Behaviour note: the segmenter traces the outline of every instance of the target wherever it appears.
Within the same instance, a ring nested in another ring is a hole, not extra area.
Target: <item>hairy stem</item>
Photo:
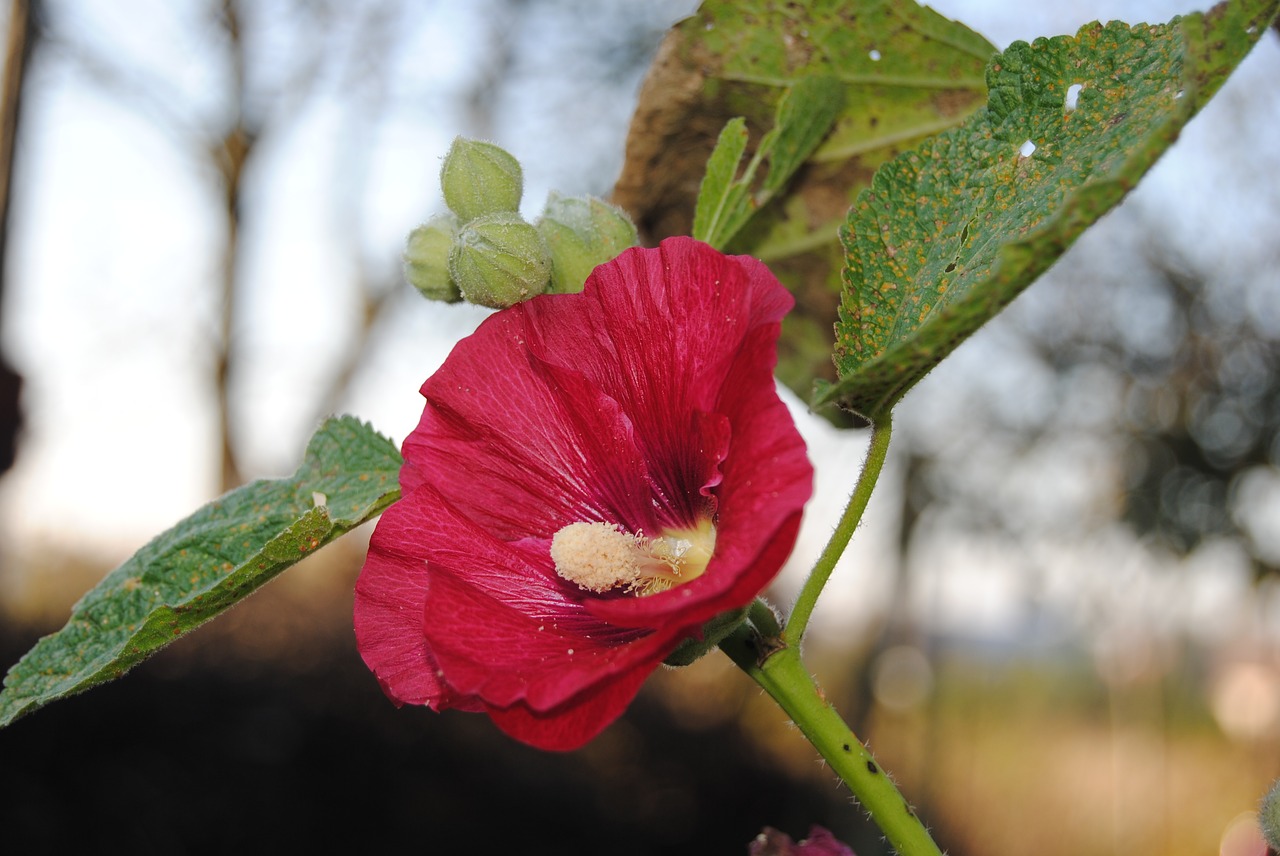
[[[886,458],[892,430],[891,416],[886,412],[873,425],[869,450],[863,468],[848,504],[830,539],[803,585],[782,633],[782,641],[789,647],[798,649],[819,596],[861,520]]]
[[[941,856],[941,852],[912,808],[881,767],[832,706],[826,701],[801,661],[798,648],[786,645],[779,637],[764,637],[745,625],[721,643],[721,649],[774,699],[851,790],[900,856]]]

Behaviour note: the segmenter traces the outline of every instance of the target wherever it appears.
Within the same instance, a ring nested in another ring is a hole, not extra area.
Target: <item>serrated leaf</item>
[[[392,442],[352,417],[328,419],[312,437],[299,470],[291,478],[257,481],[223,495],[151,541],[88,593],[75,606],[65,628],[40,640],[9,672],[0,695],[0,728],[51,702],[123,675],[128,669],[203,622],[228,609],[288,567],[382,511],[398,497],[399,454]]]
[[[629,134],[624,168],[612,199],[631,213],[647,242],[691,231],[696,191],[718,134],[729,118],[745,116],[752,140],[761,141],[773,128],[782,95],[803,81],[838,80],[843,102],[833,128],[773,202],[754,213],[725,249],[763,258],[797,297],[797,306],[783,326],[778,375],[794,389],[807,394],[815,376],[836,377],[830,358],[831,333],[839,300],[842,259],[835,234],[851,204],[879,165],[934,133],[957,125],[984,102],[983,69],[995,50],[981,35],[909,0],[863,0],[859,3],[793,2],[789,0],[706,0],[696,14],[672,28],[643,88]]]
[[[838,403],[871,419],[887,411],[927,372],[1052,264],[1084,230],[1123,198],[1248,52],[1280,8],[1280,0],[1237,0],[1165,25],[1091,24],[1075,35],[1015,44],[992,61],[988,69],[989,105],[963,126],[934,138],[882,168],[852,211],[842,237],[847,252],[846,289],[837,326],[836,364],[840,380],[819,392],[816,404]]]

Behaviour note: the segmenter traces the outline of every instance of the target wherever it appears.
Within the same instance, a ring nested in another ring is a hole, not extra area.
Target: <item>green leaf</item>
[[[401,459],[393,443],[351,416],[327,420],[310,440],[302,465],[292,478],[257,481],[223,495],[151,541],[78,601],[65,628],[42,639],[9,671],[0,694],[0,728],[49,703],[113,679],[169,643],[232,606],[291,565],[381,512],[399,496],[398,475]]]
[[[738,117],[729,121],[722,130],[706,166],[706,171],[699,188],[691,235],[698,240],[710,243],[728,209],[734,207],[735,201],[731,198],[735,187],[741,189],[736,180],[737,171],[748,142],[748,135],[744,119]]]
[[[692,236],[722,250],[757,211],[775,196],[829,132],[842,103],[843,89],[833,78],[804,78],[787,90],[779,102],[774,125],[761,141],[754,155],[740,177],[737,172],[748,141],[745,120],[739,116],[726,124],[708,161],[706,175],[701,183],[694,217]],[[758,190],[754,190],[757,169],[768,160],[768,168]]]
[[[983,69],[995,50],[981,35],[909,0],[861,0],[857,3],[779,0],[705,0],[695,14],[671,30],[642,90],[628,138],[626,162],[612,198],[632,215],[647,243],[674,234],[699,234],[691,228],[696,192],[721,128],[733,117],[744,117],[752,139],[761,143],[778,127],[777,117],[796,106],[797,89],[830,87],[840,93],[834,125],[810,153],[810,132],[798,121],[789,134],[776,133],[766,189],[775,198],[748,211],[749,221],[728,241],[725,250],[762,257],[796,296],[797,306],[784,323],[777,375],[792,388],[807,395],[816,376],[836,377],[831,359],[832,327],[837,318],[843,258],[836,235],[859,191],[868,185],[876,168],[931,135],[958,125],[985,101]]]
[[[919,379],[1058,259],[1084,229],[1117,204],[1164,152],[1255,43],[1280,8],[1280,0],[1237,0],[1165,25],[1091,24],[1074,36],[1015,43],[988,67],[989,104],[965,125],[941,135],[881,168],[850,214],[841,236],[847,253],[846,285],[836,332],[837,383],[819,390],[816,405],[836,403],[872,419],[890,409]]]
[[[830,131],[843,105],[844,88],[834,77],[804,77],[791,87],[780,100],[774,126],[771,130],[767,155],[769,159],[769,170],[763,182],[763,191],[771,196],[779,190],[806,161]]]

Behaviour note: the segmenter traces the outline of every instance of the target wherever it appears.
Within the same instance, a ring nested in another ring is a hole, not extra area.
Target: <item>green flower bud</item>
[[[504,212],[514,212],[518,209],[522,195],[522,170],[516,159],[502,148],[490,143],[457,137],[443,161],[441,176],[441,185],[446,204],[464,222],[489,214]]]
[[[537,226],[551,252],[553,263],[552,292],[581,292],[587,277],[596,266],[615,257],[624,250],[639,244],[636,228],[627,215],[620,209],[594,197],[566,197],[552,191]]]
[[[457,218],[451,214],[442,214],[431,218],[427,223],[414,229],[408,237],[403,257],[405,279],[427,298],[451,303],[461,300],[460,292],[449,271],[449,257],[458,227]]]
[[[1272,785],[1262,801],[1259,817],[1259,822],[1264,839],[1272,850],[1280,850],[1280,779]]]
[[[449,269],[464,298],[470,302],[494,308],[504,308],[545,292],[549,284],[551,273],[551,259],[545,243],[535,227],[513,213],[500,213],[478,218],[468,223],[459,230],[449,257]]]

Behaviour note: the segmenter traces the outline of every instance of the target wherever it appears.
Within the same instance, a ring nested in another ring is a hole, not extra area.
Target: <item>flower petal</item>
[[[534,617],[512,604],[505,604],[491,594],[478,591],[467,575],[435,567],[425,627],[429,645],[451,688],[460,695],[482,699],[492,709],[520,705],[535,713],[544,713],[591,696],[590,690],[637,671],[646,674],[659,663],[672,645],[668,631],[641,631],[611,628],[580,612],[557,617]]]
[[[631,422],[622,405],[570,368],[550,365],[529,354],[525,344],[532,333],[522,306],[490,317],[422,388],[429,402],[418,429],[404,442],[404,453],[415,469],[409,484],[428,482],[499,537],[515,540],[533,533],[548,538],[568,523],[583,520],[612,520],[652,526],[651,479]]]
[[[579,591],[554,573],[545,542],[502,542],[456,510],[427,484],[413,493],[414,502],[399,502],[386,512],[371,543],[369,558],[356,587],[356,634],[361,653],[389,696],[400,702],[427,703],[435,709],[464,706],[470,710],[523,704],[540,711],[560,705],[612,674],[640,668],[647,674],[676,642],[673,631],[613,627],[585,612]],[[430,557],[406,554],[404,533],[420,535],[406,542],[421,545],[423,531],[434,535]]]
[[[649,674],[649,670],[634,669],[619,675],[612,680],[595,685],[590,692],[575,698],[573,704],[561,710],[535,711],[523,705],[516,705],[506,709],[490,709],[488,713],[497,726],[511,736],[533,746],[552,751],[566,751],[579,748],[597,735],[623,713]]]
[[[850,847],[837,839],[829,830],[815,824],[811,826],[807,837],[797,844],[785,833],[771,827],[766,827],[748,847],[748,856],[856,856]]]
[[[706,573],[693,582],[648,598],[603,601],[589,605],[594,615],[623,626],[647,626],[675,608],[683,609],[682,617],[700,624],[724,610],[723,603],[742,605],[759,593],[778,572],[794,544],[802,509],[812,492],[812,468],[786,405],[778,398],[772,373],[776,360],[777,324],[763,324],[746,334],[725,376],[720,397],[713,405],[732,428],[733,435],[721,467],[722,481],[713,490],[718,502],[716,551]]]
[[[776,344],[779,322],[795,301],[761,262],[744,256],[728,257],[697,241],[677,238],[664,241],[656,251],[635,248],[596,268],[578,299],[559,303],[544,299],[524,304],[530,320],[529,349],[547,361],[575,369],[606,394],[626,406],[670,525],[689,526],[703,510],[700,495],[690,493],[690,485],[702,486],[706,464],[694,439],[693,414],[716,412],[722,390],[750,331]],[[769,358],[767,384],[772,394],[774,356]]]
[[[428,580],[422,558],[403,551],[402,546],[414,543],[413,530],[405,526],[403,519],[410,506],[397,503],[383,514],[371,539],[368,557],[356,585],[354,619],[357,644],[363,658],[384,691],[397,704],[426,704],[437,710],[463,706],[463,700],[442,683],[422,630],[422,605],[425,601]],[[467,708],[475,709],[478,705],[471,703]]]

